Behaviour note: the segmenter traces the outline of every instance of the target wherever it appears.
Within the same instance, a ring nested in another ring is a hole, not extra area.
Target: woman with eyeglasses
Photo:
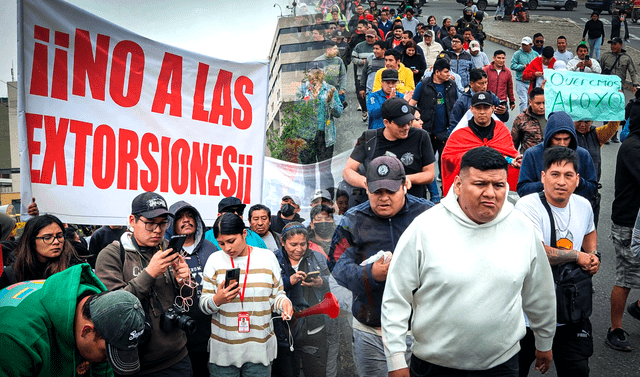
[[[81,262],[71,244],[65,239],[63,223],[56,217],[52,215],[41,215],[30,219],[26,224],[22,235],[19,240],[13,256],[13,262],[11,267],[5,268],[0,280],[0,289],[15,283],[30,280],[44,279],[71,266]]]

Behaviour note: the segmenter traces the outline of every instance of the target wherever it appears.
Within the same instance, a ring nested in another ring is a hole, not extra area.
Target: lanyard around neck
[[[244,281],[242,289],[240,293],[240,297],[241,305],[243,304],[243,299],[244,299],[247,280],[247,279],[249,272],[250,256],[252,251],[252,247],[247,245],[248,249],[247,262]],[[232,266],[232,268],[236,268],[232,257],[230,257]]]

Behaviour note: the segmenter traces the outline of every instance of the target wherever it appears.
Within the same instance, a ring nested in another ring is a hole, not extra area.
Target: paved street
[[[602,191],[602,206],[599,225],[598,248],[603,256],[601,269],[594,279],[594,309],[592,317],[594,340],[594,355],[591,359],[591,376],[640,376],[640,323],[625,313],[623,322],[624,328],[629,334],[629,340],[637,350],[629,354],[614,351],[605,346],[604,339],[609,325],[609,296],[613,286],[615,262],[613,246],[610,237],[611,222],[610,218],[616,157],[619,144],[612,144],[603,146]],[[350,105],[339,122],[339,134],[336,153],[352,148],[355,138],[366,128],[366,124],[361,121],[354,95],[350,93],[349,98]],[[429,4],[423,7],[423,16],[419,19],[424,22],[427,16],[432,14],[436,16],[440,24],[444,15],[452,16],[454,22],[461,16],[463,6],[451,0],[431,0]],[[546,16],[567,17],[582,26],[592,11],[585,8],[581,1],[578,8],[570,12],[563,10],[556,11],[552,8],[540,8],[532,13]],[[490,59],[496,49],[504,49],[507,54],[508,63],[514,51],[488,41],[485,44],[485,51]],[[521,27],[519,24],[504,22],[499,27],[511,30]],[[640,25],[630,25],[631,33],[640,37]],[[548,45],[555,45],[555,35],[545,35]],[[640,47],[640,38],[632,37],[631,46]],[[640,298],[640,291],[631,291],[630,300]],[[350,92],[353,85],[353,74],[349,66]],[[486,12],[492,16],[496,9],[489,7]],[[557,376],[553,368],[547,375]],[[510,120],[513,120],[517,113],[512,111]],[[603,19],[610,20],[610,16],[605,14]],[[486,20],[485,24],[497,21]],[[607,35],[611,30],[606,26]],[[532,376],[539,373],[531,372]]]

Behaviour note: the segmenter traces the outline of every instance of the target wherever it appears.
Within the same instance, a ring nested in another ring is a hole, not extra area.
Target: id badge
[[[239,333],[249,333],[250,331],[250,320],[249,313],[245,312],[240,312],[238,315],[238,329]]]

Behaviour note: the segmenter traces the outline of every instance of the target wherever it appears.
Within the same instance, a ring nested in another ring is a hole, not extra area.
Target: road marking
[[[605,19],[600,19],[603,23],[605,25],[611,25],[611,22],[609,20]],[[586,23],[586,22],[590,20],[590,18],[580,18],[580,20],[581,20]]]

